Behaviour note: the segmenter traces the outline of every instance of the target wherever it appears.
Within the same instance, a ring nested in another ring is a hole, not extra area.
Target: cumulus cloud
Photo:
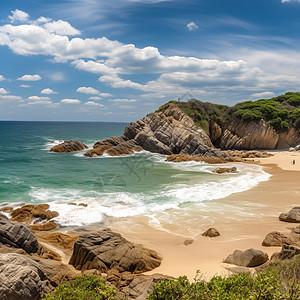
[[[56,94],[58,93],[53,90],[49,88],[45,88],[47,89],[43,89],[41,92],[41,94],[48,94],[48,95],[52,94]]]
[[[80,87],[77,89],[77,93],[78,92],[86,94],[90,94],[95,95],[99,94],[99,91],[97,89],[90,87]]]
[[[3,88],[0,88],[0,94],[4,95],[9,93],[8,92],[8,91]]]
[[[198,25],[196,23],[192,22],[188,23],[186,26],[190,32],[191,31],[198,29]]]
[[[34,75],[24,75],[16,80],[25,81],[36,81],[41,80],[41,79],[40,75],[36,74]]]
[[[48,97],[33,96],[31,96],[27,98],[29,99],[27,100],[34,101],[46,101],[51,99]]]
[[[6,80],[5,79],[5,77],[1,75],[0,76],[0,81]]]
[[[16,25],[12,24],[6,24],[0,27],[0,45],[6,45],[15,53],[22,55],[42,55],[49,56],[57,62],[69,62],[74,68],[99,75],[99,81],[113,88],[129,88],[152,94],[175,95],[180,96],[188,90],[195,96],[207,94],[212,91],[248,91],[249,95],[259,91],[272,91],[283,85],[285,89],[298,87],[298,76],[289,72],[277,72],[267,71],[256,66],[262,64],[249,63],[245,60],[230,60],[224,61],[217,59],[203,59],[195,57],[175,56],[162,55],[156,47],[149,46],[144,48],[139,48],[132,44],[126,44],[103,37],[95,38],[71,38],[44,26],[54,22],[43,18],[44,23],[35,21],[29,24]],[[127,75],[137,75],[140,74],[150,74],[153,79],[142,83],[127,79]],[[106,97],[101,93],[95,94],[100,97]]]
[[[100,100],[102,99],[102,98],[98,96],[93,96],[88,99],[90,100],[97,100],[95,101]]]
[[[16,11],[11,11],[12,15],[11,15],[8,17],[12,23],[17,22],[27,22],[29,19],[29,14],[25,12],[18,9],[14,10]]]
[[[80,100],[76,99],[62,99],[60,102],[64,104],[79,104],[82,102]]]
[[[300,2],[300,0],[282,0],[281,2],[283,3],[290,2]]]
[[[25,88],[30,88],[32,86],[23,84],[21,85],[20,86],[20,87]]]
[[[69,36],[74,35],[79,35],[81,32],[70,25],[69,23],[62,20],[55,21],[51,22],[45,20],[48,20],[46,19],[42,20],[47,22],[45,22],[45,24],[43,26],[48,32],[53,33],[60,35],[65,35]]]
[[[268,91],[265,92],[255,93],[251,95],[251,97],[256,98],[270,98],[275,96],[275,93],[273,92],[266,92]]]
[[[27,105],[44,105],[49,106],[53,105],[53,102],[52,101],[38,100],[39,101],[28,102]]]
[[[22,97],[14,95],[0,95],[0,98],[7,100],[22,100]]]
[[[88,101],[84,103],[84,105],[91,106],[104,107],[104,105],[99,103],[97,103],[93,101]]]

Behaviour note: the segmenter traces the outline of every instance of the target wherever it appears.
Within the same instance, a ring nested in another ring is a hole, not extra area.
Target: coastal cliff
[[[122,136],[114,137],[95,143],[92,150],[88,151],[85,156],[92,157],[106,153],[113,156],[124,154],[129,154],[143,150],[168,155],[175,154],[200,155],[211,157],[225,158],[229,156],[224,150],[246,150],[261,149],[265,150],[284,149],[300,145],[300,93],[285,93],[287,94],[270,99],[262,99],[254,102],[250,101],[238,104],[232,107],[204,102],[194,99],[187,102],[172,101],[162,106],[155,112],[127,126]]]

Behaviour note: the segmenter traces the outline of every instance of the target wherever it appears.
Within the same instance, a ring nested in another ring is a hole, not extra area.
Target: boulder
[[[203,233],[202,232],[202,236],[214,237],[219,236],[220,236],[220,234],[218,230],[214,228],[210,228],[207,230]]]
[[[291,232],[289,237],[293,244],[299,246],[300,246],[300,226],[295,227],[297,228],[293,228]]]
[[[235,167],[227,168],[223,168],[219,167],[221,168],[216,169],[214,172],[218,174],[229,173],[237,173],[237,168]]]
[[[155,274],[151,275],[140,275],[134,276],[134,277],[129,284],[122,288],[121,286],[119,295],[120,299],[129,299],[142,300],[146,299],[149,295],[154,289],[155,284],[159,283],[165,280],[171,280],[175,278],[172,278],[172,277],[160,274]]]
[[[224,261],[224,263],[233,264],[240,266],[247,267],[255,267],[261,265],[266,262],[268,261],[268,254],[260,250],[256,250],[256,249],[251,248],[244,251],[239,250],[235,250],[232,255],[231,253]]]
[[[20,248],[24,249],[28,253],[33,253],[37,252],[38,248],[38,243],[36,238],[31,229],[27,225],[17,222],[13,222],[7,219],[2,217],[0,220],[0,242],[3,244],[9,245],[16,248]]]
[[[270,247],[271,246],[281,246],[285,244],[292,244],[292,241],[288,237],[283,234],[282,234],[279,232],[275,231],[268,234],[267,235],[264,239],[262,243],[262,246]]]
[[[289,213],[284,213],[280,214],[279,219],[281,221],[295,223],[300,223],[300,207],[295,207],[288,212]]]
[[[17,300],[39,300],[46,294],[50,292],[53,288],[49,280],[40,266],[40,265],[31,259],[23,255],[17,254],[10,253],[6,254],[0,254],[0,299]]]
[[[300,255],[300,248],[292,245],[283,245],[281,251],[273,254],[271,258],[271,260],[281,260],[290,259],[297,255]]]
[[[119,234],[111,231],[109,228],[95,233],[82,234],[75,243],[73,253],[69,263],[75,267],[78,270],[97,269],[102,272],[114,269],[120,272],[128,271],[132,273],[140,273],[151,270],[159,266],[162,260],[156,252],[152,250],[144,248],[140,245],[134,244],[128,241]]]
[[[88,148],[88,146],[83,143],[79,141],[69,140],[64,141],[64,142],[54,146],[49,150],[52,152],[66,153],[71,152],[80,151],[84,150]]]

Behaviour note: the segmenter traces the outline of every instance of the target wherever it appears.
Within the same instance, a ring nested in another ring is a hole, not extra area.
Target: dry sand
[[[224,268],[223,260],[236,249],[245,250],[249,248],[261,249],[270,255],[279,251],[280,247],[266,247],[260,246],[264,238],[270,231],[279,231],[283,233],[289,233],[291,228],[296,225],[279,221],[277,216],[282,212],[286,212],[295,206],[300,205],[300,153],[288,152],[273,152],[274,156],[264,159],[260,159],[260,164],[264,166],[265,171],[273,175],[269,181],[262,182],[254,188],[245,192],[233,194],[228,197],[217,200],[199,211],[196,207],[191,207],[190,211],[184,213],[180,210],[172,210],[168,211],[176,221],[169,224],[167,220],[158,226],[149,217],[136,217],[110,220],[109,226],[114,230],[120,233],[129,240],[143,245],[159,252],[163,258],[161,266],[149,273],[162,273],[177,277],[181,275],[187,275],[190,279],[194,278],[196,271],[200,270],[204,277],[208,278],[216,274],[223,275],[228,273]],[[220,230],[221,236],[213,238],[204,237],[200,234],[210,227],[214,227]],[[192,238],[192,244],[185,246],[184,241]],[[296,164],[292,165],[292,159],[296,159]],[[208,210],[215,205],[213,212]],[[162,219],[166,213],[161,212]],[[219,210],[215,210],[216,206],[219,206]]]

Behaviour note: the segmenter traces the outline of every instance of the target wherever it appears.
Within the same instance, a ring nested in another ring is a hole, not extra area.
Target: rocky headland
[[[135,122],[130,123],[125,129],[123,135],[102,140],[95,143],[92,150],[86,151],[85,156],[89,157],[100,156],[106,153],[113,156],[138,152],[142,150],[168,155],[182,155],[211,157],[223,159],[234,158],[246,158],[249,150],[264,150],[287,149],[291,147],[297,147],[300,143],[300,115],[299,110],[300,96],[296,93],[288,93],[279,97],[266,100],[250,101],[231,107],[193,100],[186,102],[180,102],[172,101],[162,106],[158,110]],[[299,102],[292,101],[297,95]],[[252,153],[256,157],[264,157],[256,154]]]

